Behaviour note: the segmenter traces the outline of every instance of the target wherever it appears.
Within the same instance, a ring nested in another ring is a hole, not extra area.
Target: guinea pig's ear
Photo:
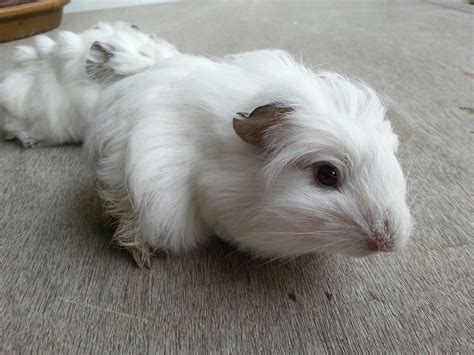
[[[261,106],[253,110],[250,114],[246,113],[237,113],[238,117],[233,117],[233,127],[238,136],[243,140],[258,147],[263,147],[263,140],[265,132],[274,125],[280,123],[284,118],[287,113],[292,111],[293,109],[287,106],[285,106],[279,103],[274,103]]]
[[[91,79],[95,81],[101,82],[113,76],[114,70],[107,64],[114,55],[114,48],[112,45],[96,41],[92,45],[89,52],[89,58],[86,62],[86,72]]]

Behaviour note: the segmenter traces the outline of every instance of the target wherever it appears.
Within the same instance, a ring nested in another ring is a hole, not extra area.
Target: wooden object
[[[63,8],[70,0],[37,0],[37,1],[25,4],[5,7],[0,8],[0,42],[6,42],[30,36],[56,28],[61,23]]]

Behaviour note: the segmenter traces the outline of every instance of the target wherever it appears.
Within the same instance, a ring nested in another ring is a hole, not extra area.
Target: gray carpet
[[[267,263],[236,252],[218,241],[185,256],[156,260],[150,273],[136,268],[128,255],[110,242],[110,233],[97,223],[98,208],[91,173],[87,170],[79,147],[60,147],[25,150],[11,143],[0,142],[1,329],[0,352],[123,353],[265,353],[390,352],[405,353],[450,352],[473,353],[472,331],[472,198],[474,111],[473,17],[470,5],[452,2],[384,1],[253,1],[249,2],[169,4],[66,15],[61,28],[78,32],[100,19],[124,19],[167,37],[185,51],[217,55],[265,47],[280,47],[302,56],[309,63],[365,79],[387,96],[392,120],[402,142],[400,158],[409,176],[409,198],[416,220],[412,241],[402,253],[355,260],[336,256],[312,256],[285,263]],[[0,71],[9,67],[14,45],[32,42],[28,39],[0,45]]]

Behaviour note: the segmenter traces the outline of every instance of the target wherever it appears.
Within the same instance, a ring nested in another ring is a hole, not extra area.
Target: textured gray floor
[[[401,162],[409,174],[410,198],[417,223],[410,246],[402,253],[357,260],[331,256],[306,257],[286,264],[257,262],[217,242],[186,256],[155,261],[151,273],[136,269],[127,254],[111,245],[109,232],[101,228],[96,221],[97,207],[91,174],[86,168],[78,146],[24,150],[12,144],[0,143],[0,225],[1,247],[0,352],[109,352],[142,353],[159,351],[195,353],[218,352],[314,353],[370,351],[407,353],[434,352],[473,353],[472,331],[472,207],[474,83],[473,16],[468,5],[401,1],[329,1],[255,2],[172,4],[66,15],[61,29],[81,30],[100,19],[124,19],[161,34],[186,51],[218,55],[264,47],[281,47],[302,56],[308,63],[363,78],[387,95],[394,124],[402,139]],[[0,70],[8,68],[14,44],[30,43],[31,39],[0,45]]]

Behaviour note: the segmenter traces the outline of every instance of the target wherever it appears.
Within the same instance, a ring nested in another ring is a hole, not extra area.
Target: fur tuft
[[[36,49],[34,47],[30,46],[17,46],[14,51],[13,57],[14,63],[18,65],[22,65],[38,59],[38,53]]]

